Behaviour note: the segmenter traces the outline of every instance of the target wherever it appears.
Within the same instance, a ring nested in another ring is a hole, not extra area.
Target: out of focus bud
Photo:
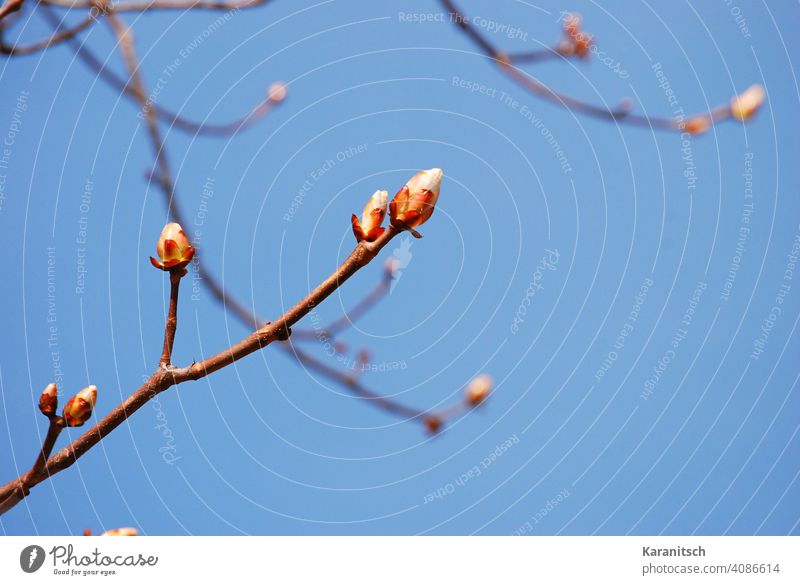
[[[572,13],[565,16],[563,22],[563,28],[568,39],[559,46],[559,52],[565,55],[572,55],[584,58],[588,57],[593,43],[593,37],[581,29],[582,20],[580,15]]]
[[[412,177],[395,196],[390,205],[390,216],[391,224],[400,229],[407,229],[416,237],[421,237],[412,229],[423,224],[431,217],[438,200],[443,173],[440,168],[433,168],[419,173]]]
[[[751,86],[742,93],[732,98],[730,105],[731,116],[736,119],[744,121],[752,117],[758,110],[763,103],[766,97],[764,89],[761,85],[756,84]]]
[[[267,97],[268,101],[275,103],[279,103],[285,99],[287,94],[287,88],[285,83],[279,81],[271,84],[268,89],[267,93]]]
[[[42,413],[49,418],[54,416],[58,408],[57,387],[56,383],[49,383],[46,387],[40,397],[39,404],[39,408]]]
[[[476,406],[484,402],[492,390],[493,386],[493,381],[491,377],[485,374],[481,374],[470,381],[465,390],[465,397],[468,404],[472,406]]]
[[[149,258],[154,267],[167,271],[179,271],[185,268],[192,259],[196,250],[190,243],[183,230],[179,224],[173,222],[166,225],[163,230],[157,244],[157,252],[161,261],[160,262],[152,257]]]
[[[64,408],[62,415],[67,426],[74,427],[83,425],[90,417],[93,409],[96,403],[97,395],[97,389],[95,385],[90,385],[79,392],[69,400]]]
[[[388,200],[388,192],[384,190],[377,190],[368,201],[363,210],[361,222],[354,213],[351,218],[353,232],[358,242],[364,240],[370,242],[375,240],[385,231],[381,225],[384,219],[386,213]]]
[[[683,128],[688,134],[697,135],[707,132],[711,125],[711,122],[708,116],[695,116],[688,119],[684,122]]]
[[[442,420],[437,416],[433,415],[425,418],[424,421],[425,426],[429,433],[434,434],[438,433],[442,426]]]
[[[120,528],[109,530],[101,534],[100,536],[138,536],[138,532],[137,529],[129,527]]]

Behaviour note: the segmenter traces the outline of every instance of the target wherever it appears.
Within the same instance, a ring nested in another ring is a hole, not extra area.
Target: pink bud
[[[161,260],[160,262],[151,257],[150,259],[153,266],[165,271],[176,270],[182,270],[193,258],[195,250],[191,245],[183,230],[179,224],[173,222],[166,225],[163,230],[157,244],[157,252]]]
[[[268,89],[267,94],[267,99],[274,103],[278,103],[282,101],[286,98],[287,92],[287,88],[285,83],[279,81],[271,84]]]
[[[64,408],[62,415],[67,426],[73,427],[83,425],[90,417],[97,400],[97,389],[95,385],[90,385],[79,392],[69,400]]]
[[[426,222],[431,216],[438,200],[443,173],[440,168],[433,168],[419,173],[412,177],[395,196],[390,205],[390,212],[391,224],[400,229],[408,229],[415,235],[414,228]]]
[[[472,379],[465,390],[465,396],[468,403],[472,406],[476,406],[484,402],[492,390],[493,386],[493,381],[491,377],[485,374],[482,374]]]
[[[138,532],[137,529],[130,527],[121,527],[123,528],[112,529],[105,532],[99,536],[138,536]]]
[[[50,417],[54,416],[58,408],[57,385],[54,383],[50,383],[46,387],[40,397],[39,404],[39,409],[45,416]]]
[[[363,210],[361,221],[354,214],[351,218],[351,221],[354,234],[358,242],[363,240],[368,241],[373,241],[381,235],[384,230],[381,226],[387,210],[388,192],[384,190],[377,190],[368,201]]]
[[[756,84],[751,86],[742,93],[732,98],[730,106],[731,110],[731,115],[736,119],[744,121],[752,117],[758,110],[764,102],[766,95],[764,89],[761,85]]]

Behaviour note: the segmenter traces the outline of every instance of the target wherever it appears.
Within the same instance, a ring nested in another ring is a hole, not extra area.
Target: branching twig
[[[48,430],[34,465],[27,473],[9,483],[0,493],[0,515],[12,508],[20,501],[29,494],[30,488],[38,482],[33,479],[40,477],[44,471],[47,461],[51,454],[57,439],[64,427],[64,423],[62,417],[51,417],[49,423]]]
[[[228,348],[210,357],[182,368],[158,369],[132,394],[121,404],[113,409],[93,427],[69,445],[47,459],[46,464],[36,466],[24,476],[25,490],[19,490],[23,478],[16,478],[0,488],[1,513],[11,508],[24,498],[30,489],[47,478],[67,468],[151,399],[174,385],[203,378],[275,342],[288,339],[291,334],[291,327],[331,294],[358,271],[365,266],[397,235],[398,231],[391,226],[374,242],[360,241],[342,265],[305,297],[276,320],[258,329]]]
[[[517,53],[507,53],[501,50],[474,26],[471,20],[458,9],[452,0],[439,0],[449,13],[452,20],[504,74],[531,93],[566,108],[591,116],[615,122],[656,129],[686,132],[697,134],[704,132],[714,123],[733,117],[730,106],[726,104],[713,108],[710,112],[672,118],[640,115],[631,112],[629,103],[624,99],[616,109],[596,105],[552,89],[518,67],[517,64],[535,62],[564,52],[558,48],[552,50]],[[587,50],[591,44],[591,37],[584,37],[582,50]]]
[[[59,26],[58,30],[50,37],[41,41],[26,45],[15,44],[11,45],[6,44],[2,39],[2,34],[5,30],[0,28],[0,54],[14,56],[29,55],[49,48],[72,39],[81,32],[96,22],[99,15],[97,9],[92,9],[86,17],[77,24],[67,28],[63,28]]]
[[[170,272],[170,298],[167,318],[165,328],[165,333],[162,353],[160,361],[160,368],[166,368],[172,364],[171,358],[177,326],[177,311],[179,286],[182,275],[176,271]]]

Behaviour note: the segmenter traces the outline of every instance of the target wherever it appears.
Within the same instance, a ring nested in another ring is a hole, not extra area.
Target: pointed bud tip
[[[51,383],[46,386],[39,399],[39,409],[45,416],[50,417],[54,416],[57,410],[58,404],[58,396],[57,398],[58,391],[56,383]]]

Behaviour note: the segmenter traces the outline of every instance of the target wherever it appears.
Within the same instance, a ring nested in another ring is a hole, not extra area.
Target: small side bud
[[[137,529],[130,527],[121,527],[123,528],[112,529],[105,532],[99,536],[138,536],[138,532]]]
[[[706,116],[695,116],[686,120],[682,127],[688,134],[697,135],[704,133],[709,130],[711,123],[710,119]]]
[[[166,225],[163,230],[157,244],[157,252],[161,262],[150,256],[150,261],[155,267],[165,271],[175,271],[182,272],[192,259],[196,249],[191,245],[182,228],[179,224],[174,222]]]
[[[759,110],[765,99],[766,95],[764,89],[761,85],[756,84],[751,86],[742,93],[732,98],[730,105],[730,111],[733,118],[743,121],[750,119]]]
[[[390,205],[390,220],[392,225],[401,230],[408,230],[416,237],[422,237],[413,230],[427,221],[431,216],[435,208],[440,192],[440,188],[444,172],[439,168],[433,168],[419,173],[410,179],[396,194]]]
[[[282,102],[286,98],[287,94],[287,85],[283,82],[279,81],[271,84],[267,91],[267,100],[271,102],[276,104]]]
[[[440,417],[433,415],[427,416],[424,420],[425,427],[430,434],[437,434],[441,429],[443,423]]]
[[[582,19],[578,13],[568,14],[564,19],[563,28],[567,40],[560,45],[558,50],[563,54],[569,56],[573,55],[582,58],[588,58],[593,42],[593,37],[581,29]]]
[[[42,413],[49,418],[55,416],[58,407],[57,386],[55,383],[49,383],[46,387],[40,397],[39,402],[39,408]]]
[[[384,229],[381,225],[386,214],[388,201],[388,192],[384,190],[377,190],[368,201],[363,210],[362,217],[360,221],[354,213],[352,216],[351,221],[353,232],[358,242],[365,241],[371,242],[375,240],[383,234]]]
[[[90,418],[97,399],[97,389],[95,385],[90,385],[79,392],[68,401],[62,413],[66,426],[74,427],[81,426]]]
[[[491,377],[485,374],[481,374],[470,381],[465,390],[465,399],[470,406],[477,406],[485,401],[491,392],[493,387],[493,381]]]

